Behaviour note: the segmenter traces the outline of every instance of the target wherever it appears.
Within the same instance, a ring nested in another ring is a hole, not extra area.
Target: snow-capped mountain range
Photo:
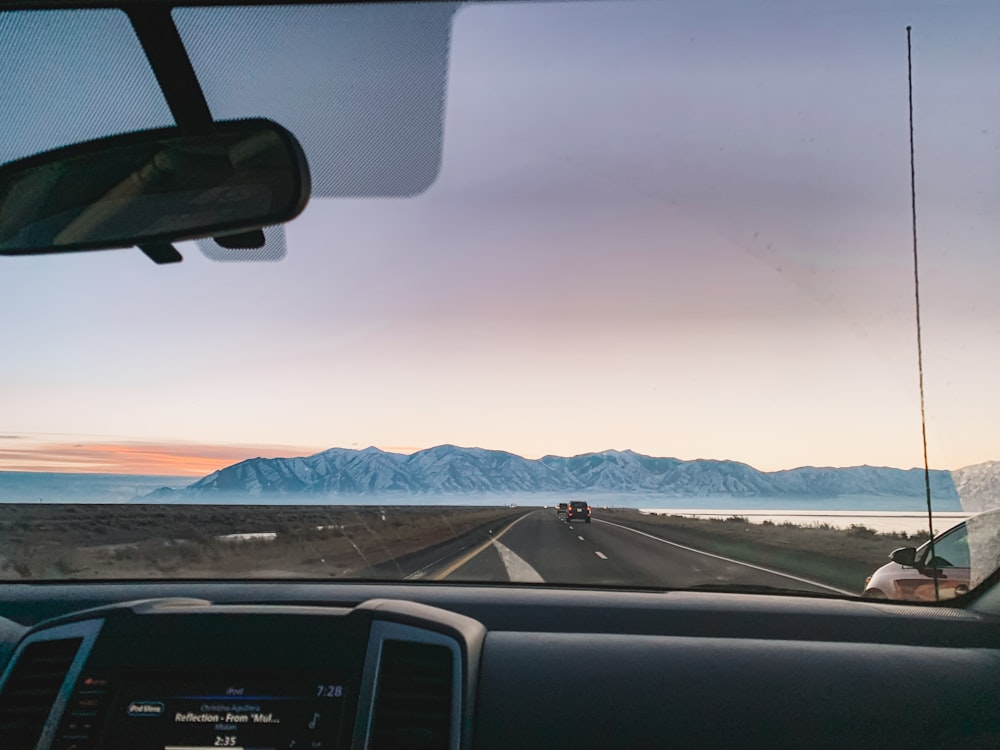
[[[837,468],[804,467],[772,472],[763,472],[743,463],[725,460],[686,460],[652,457],[629,451],[611,450],[568,457],[548,456],[534,460],[501,451],[442,445],[407,455],[383,451],[373,447],[361,450],[335,448],[303,458],[248,459],[215,472],[176,492],[189,498],[210,501],[213,495],[336,495],[524,493],[589,491],[655,494],[667,497],[835,497],[848,495],[922,497],[925,491],[923,470],[864,466]],[[1000,487],[1000,462],[954,471],[932,470],[931,489],[936,499],[958,499],[956,487],[975,487],[980,494]],[[168,500],[172,490],[160,489],[146,498]]]

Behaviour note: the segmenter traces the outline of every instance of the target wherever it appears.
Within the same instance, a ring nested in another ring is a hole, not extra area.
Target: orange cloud
[[[17,471],[126,474],[141,474],[200,477],[245,459],[257,457],[271,458],[309,455],[322,449],[305,447],[266,445],[209,445],[180,443],[87,441],[77,442],[33,442],[15,447],[0,447],[0,470]]]

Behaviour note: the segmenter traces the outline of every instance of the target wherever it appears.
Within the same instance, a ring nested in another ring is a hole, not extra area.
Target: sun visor
[[[301,142],[313,175],[313,197],[406,197],[422,193],[436,180],[441,160],[446,79],[451,21],[458,3],[401,3],[328,6],[210,7],[175,9],[173,16],[215,119],[266,117],[284,125]]]

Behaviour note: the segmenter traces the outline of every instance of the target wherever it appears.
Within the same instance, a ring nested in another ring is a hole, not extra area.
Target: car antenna
[[[932,500],[928,457],[922,348],[917,230],[915,171],[915,152],[913,100],[912,51],[911,35],[912,27],[908,25],[906,29],[907,39],[907,64],[909,123],[911,218],[911,225],[913,256],[916,333],[920,410],[928,527],[930,539],[927,558],[933,567],[935,557]],[[931,573],[934,584],[935,601],[940,601],[939,583],[936,568],[932,567]]]

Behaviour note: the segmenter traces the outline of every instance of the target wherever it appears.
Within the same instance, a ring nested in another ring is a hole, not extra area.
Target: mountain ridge
[[[923,469],[876,466],[828,467],[806,466],[767,472],[742,462],[723,459],[684,459],[650,456],[630,450],[609,450],[566,457],[550,455],[531,460],[510,452],[443,444],[409,454],[395,453],[370,446],[364,449],[331,448],[309,456],[285,458],[251,458],[213,472],[180,490],[157,489],[146,498],[167,499],[172,491],[186,498],[208,500],[214,495],[239,494],[254,496],[313,495],[347,496],[391,494],[438,495],[568,492],[606,492],[655,494],[668,498],[697,497],[823,497],[852,496],[921,497],[925,494]],[[937,500],[958,500],[960,487],[977,492],[978,504],[993,505],[992,496],[1000,491],[1000,461],[955,470],[931,470],[931,492]]]

